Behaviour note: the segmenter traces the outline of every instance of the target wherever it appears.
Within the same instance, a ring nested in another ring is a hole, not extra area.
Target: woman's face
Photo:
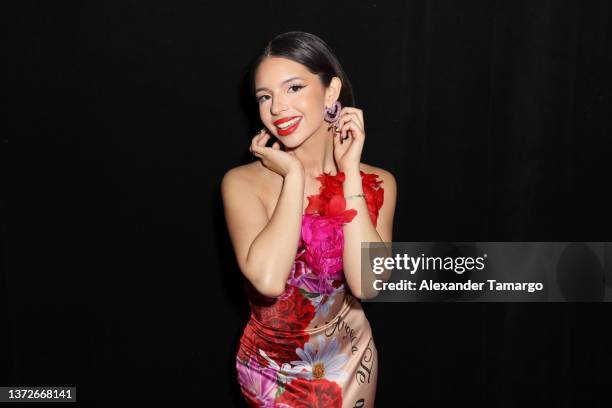
[[[326,89],[322,84],[318,76],[309,72],[307,68],[301,64],[285,58],[277,57],[267,57],[261,63],[257,69],[255,76],[255,97],[259,107],[260,118],[265,126],[287,147],[294,147],[299,145],[318,130],[324,124],[324,111],[326,98],[330,100],[329,106],[335,99],[333,94],[336,89],[331,87]]]

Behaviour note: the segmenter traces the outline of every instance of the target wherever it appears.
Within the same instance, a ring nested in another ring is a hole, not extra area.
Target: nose
[[[286,103],[285,103],[284,99],[280,96],[275,96],[272,98],[271,109],[271,114],[275,116],[279,115],[282,111],[287,109]]]

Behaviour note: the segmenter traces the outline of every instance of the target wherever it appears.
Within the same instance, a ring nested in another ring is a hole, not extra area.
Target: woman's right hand
[[[293,152],[286,152],[281,150],[279,141],[274,142],[271,147],[266,147],[265,145],[271,136],[267,128],[263,128],[252,140],[249,150],[257,157],[261,159],[264,166],[265,166],[285,178],[289,173],[300,172],[303,174],[304,170],[303,166],[299,159],[295,156]]]

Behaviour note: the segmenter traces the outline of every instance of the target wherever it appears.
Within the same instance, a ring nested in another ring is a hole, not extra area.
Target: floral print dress
[[[353,219],[358,212],[354,209],[347,210],[343,192],[344,172],[333,175],[322,173],[317,179],[321,182],[320,193],[308,197],[309,203],[302,220],[301,235],[294,262],[283,294],[276,298],[269,298],[259,294],[247,281],[247,292],[251,309],[251,315],[241,337],[236,360],[237,375],[242,393],[251,407],[326,407],[373,407],[378,373],[378,355],[372,336],[370,325],[358,300],[351,294],[344,277],[342,260],[344,244],[343,225]],[[384,193],[376,174],[367,174],[360,170],[363,189],[372,223],[376,225],[379,210],[383,203]]]

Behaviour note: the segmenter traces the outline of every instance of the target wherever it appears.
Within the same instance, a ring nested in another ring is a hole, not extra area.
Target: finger
[[[343,136],[341,131],[340,130],[337,134],[336,132],[336,136],[334,140],[338,145],[344,145],[349,141],[345,139],[347,138]]]
[[[349,128],[349,125],[353,122],[349,119],[347,120],[345,120],[343,124],[340,126],[339,131],[340,138],[341,140],[345,140],[345,137]]]
[[[358,117],[354,114],[348,114],[348,113],[343,116],[339,118],[336,124],[336,127],[340,129],[341,128],[347,123],[352,120],[354,121],[358,121]]]
[[[262,136],[265,132],[264,129],[260,129],[262,130],[258,131],[252,139],[253,140],[255,140]]]
[[[278,149],[273,149],[273,147],[267,147],[264,145],[257,144],[253,144],[252,148],[252,152],[255,154],[256,153],[264,157],[268,156],[272,151],[276,150],[280,150],[280,145]]]
[[[257,140],[258,136],[255,136],[252,140],[249,148],[251,152],[254,152],[257,145]]]
[[[251,140],[250,144],[250,148],[251,150],[253,145],[254,146],[258,141],[262,134],[261,131],[255,135]]]
[[[333,143],[335,147],[341,143],[340,137],[338,132],[334,132],[333,139]]]
[[[360,117],[354,112],[347,112],[345,116],[341,118],[343,124],[347,122],[352,120],[353,121],[362,127],[363,127],[361,121]]]
[[[275,150],[280,150],[280,145],[278,141],[277,141],[273,143],[272,148]]]
[[[267,133],[263,133],[259,138],[256,143],[257,144],[260,146],[265,146],[265,145],[269,139],[270,139],[271,135]]]
[[[365,124],[363,112],[361,109],[356,109],[357,111],[358,117],[360,118],[361,124],[361,126],[364,130],[365,128]]]
[[[253,149],[265,147],[267,140],[263,134],[262,135],[253,140],[252,147],[253,145]]]
[[[363,129],[360,125],[359,123],[351,122],[350,123],[349,128],[347,131],[347,135],[350,130],[350,132],[353,140],[365,139],[365,133]]]
[[[344,140],[343,142],[342,137],[339,132],[338,135],[336,137],[336,144],[339,146],[343,144],[344,144]]]
[[[348,135],[341,136],[341,143],[343,144],[347,144],[351,142],[352,140],[352,138],[347,134]]]
[[[363,123],[362,116],[357,112],[354,111],[350,113],[354,121],[361,127],[363,127]]]
[[[260,140],[265,137],[265,136],[270,134],[267,128],[263,128],[256,136],[257,140]]]
[[[345,124],[341,130],[341,134],[343,138],[349,135],[349,130],[350,132],[351,140],[354,139],[358,139],[362,138],[363,134],[363,130],[360,128],[358,124],[353,121],[350,121]]]
[[[364,119],[363,112],[361,109],[353,107],[346,107],[347,111],[347,112],[355,114],[358,118],[359,120],[359,122],[361,125],[363,129],[365,124]]]
[[[255,156],[259,158],[263,158],[263,155],[260,153],[255,151],[251,151],[251,153]]]
[[[265,154],[265,149],[267,148],[256,143],[253,143],[251,146],[251,152],[254,154],[261,154],[261,155]]]

